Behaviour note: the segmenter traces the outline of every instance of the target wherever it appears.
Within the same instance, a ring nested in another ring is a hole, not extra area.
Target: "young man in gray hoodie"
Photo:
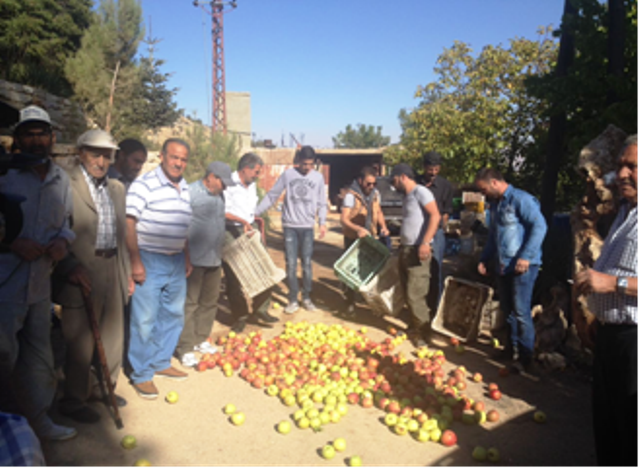
[[[256,209],[256,216],[259,216],[273,205],[279,198],[283,191],[286,191],[282,213],[282,222],[285,240],[286,267],[289,289],[289,303],[284,312],[292,314],[299,309],[298,296],[297,262],[299,254],[302,263],[303,279],[302,306],[308,311],[312,311],[316,309],[310,298],[312,286],[312,275],[311,258],[313,251],[314,227],[317,216],[319,225],[319,239],[323,238],[326,232],[326,224],[327,204],[324,178],[321,174],[313,169],[316,158],[314,150],[309,146],[304,146],[296,152],[294,160],[295,167],[287,170],[282,174],[273,187],[265,196]]]

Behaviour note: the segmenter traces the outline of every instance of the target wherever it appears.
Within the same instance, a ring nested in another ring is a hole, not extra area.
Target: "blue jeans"
[[[167,255],[140,250],[140,255],[146,271],[146,279],[143,285],[137,285],[131,300],[130,339],[128,356],[132,369],[131,379],[134,384],[152,380],[155,373],[170,367],[172,357],[183,328],[185,303],[187,287],[185,272],[185,258],[183,253]]]
[[[533,289],[539,270],[539,265],[530,265],[528,271],[520,275],[510,274],[498,276],[498,288],[500,300],[500,307],[505,315],[509,329],[511,345],[523,363],[528,363],[533,356],[535,337],[535,331],[531,314],[531,302]]]
[[[310,295],[312,287],[312,272],[311,259],[313,252],[313,246],[314,232],[313,228],[298,228],[284,227],[286,268],[289,290],[289,303],[297,301],[299,289],[297,274],[297,260],[299,255],[301,260],[303,279],[303,300],[310,299]]]

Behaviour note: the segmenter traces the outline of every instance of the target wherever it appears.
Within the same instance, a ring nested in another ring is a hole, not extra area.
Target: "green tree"
[[[221,161],[227,163],[232,169],[236,168],[238,159],[240,158],[240,139],[239,135],[225,134],[218,132],[212,135],[210,129],[200,124],[194,124],[187,129],[186,133],[183,137],[189,144],[191,148],[188,164],[184,176],[188,182],[192,182],[200,178],[202,178],[209,163],[216,161]]]
[[[134,107],[134,115],[149,129],[157,129],[164,126],[172,126],[182,114],[182,110],[178,109],[174,99],[177,89],[175,88],[170,89],[166,86],[170,73],[161,73],[160,68],[165,62],[151,57],[145,57],[140,60],[140,87],[139,91],[136,95],[136,99]]]
[[[509,41],[509,47],[487,45],[476,56],[468,44],[457,41],[438,58],[434,71],[438,79],[424,86],[419,86],[415,95],[421,101],[413,110],[400,110],[399,118],[403,129],[399,145],[391,147],[385,152],[385,160],[391,164],[401,161],[409,162],[420,168],[420,155],[426,150],[436,150],[446,158],[443,171],[451,179],[462,183],[472,181],[477,170],[486,165],[497,167],[533,192],[537,192],[538,174],[543,162],[534,151],[546,123],[544,102],[528,95],[525,85],[526,77],[547,74],[556,55],[557,45],[548,35],[550,28],[540,28],[538,40],[516,38]]]
[[[574,56],[571,64],[563,75],[551,71],[539,77],[531,77],[526,84],[528,93],[546,103],[546,115],[551,116],[566,115],[560,143],[562,151],[558,155],[549,153],[550,162],[558,168],[557,194],[547,205],[547,213],[553,212],[553,208],[565,210],[573,206],[583,187],[582,179],[577,177],[573,169],[577,156],[582,148],[604,130],[608,124],[613,124],[630,134],[637,132],[637,2],[633,0],[623,0],[624,15],[621,22],[622,36],[615,30],[617,53],[613,59],[607,51],[611,25],[608,4],[597,0],[571,0],[572,14],[564,17],[561,29],[554,33],[558,36],[569,32],[573,38]],[[612,62],[618,66],[612,68]],[[541,154],[547,149],[543,147]]]
[[[76,52],[80,46],[81,37],[90,24],[92,0],[1,0],[0,5],[0,78],[29,85],[43,89],[57,95],[68,97],[73,93],[71,87],[65,76],[64,69],[66,59]]]
[[[354,129],[349,123],[344,130],[340,132],[334,137],[332,137],[334,148],[348,149],[369,148],[379,148],[389,145],[390,141],[390,137],[382,136],[382,126],[378,126],[359,124]]]
[[[138,0],[101,0],[98,10],[94,15],[91,25],[83,37],[80,49],[66,64],[66,76],[73,86],[75,99],[81,104],[86,115],[102,128],[108,129],[119,138],[125,130],[129,135],[141,133],[145,126],[135,113],[135,105],[138,101],[141,84],[141,71],[135,57],[138,46],[144,34],[142,22],[142,10]]]

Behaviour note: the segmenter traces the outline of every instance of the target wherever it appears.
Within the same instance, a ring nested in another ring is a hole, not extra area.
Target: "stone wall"
[[[88,128],[87,122],[79,105],[70,100],[56,96],[39,89],[29,86],[6,81],[0,79],[0,103],[4,104],[3,109],[3,125],[0,129],[0,133],[4,135],[11,135],[12,127],[17,121],[19,111],[25,107],[35,104],[46,109],[50,116],[59,142],[64,143],[73,143],[81,133]]]

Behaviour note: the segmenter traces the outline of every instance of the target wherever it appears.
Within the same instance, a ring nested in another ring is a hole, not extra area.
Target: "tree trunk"
[[[616,81],[624,76],[624,60],[625,38],[625,15],[624,0],[608,0],[608,28],[607,47],[608,67],[607,72],[611,80],[607,92],[607,106],[618,102],[618,97],[615,88]]]
[[[565,140],[566,114],[563,110],[551,117],[547,145],[547,152],[542,184],[541,210],[550,226],[555,210],[559,167],[562,160]],[[558,78],[566,76],[574,58],[575,52],[573,33],[567,26],[569,17],[575,15],[576,11],[572,4],[572,0],[565,0],[558,60],[556,67],[555,74]]]
[[[116,86],[117,78],[119,71],[120,65],[120,61],[118,61],[114,72],[110,89],[110,93],[107,114],[105,124],[105,131],[110,132],[111,130],[111,116],[113,105]]]

